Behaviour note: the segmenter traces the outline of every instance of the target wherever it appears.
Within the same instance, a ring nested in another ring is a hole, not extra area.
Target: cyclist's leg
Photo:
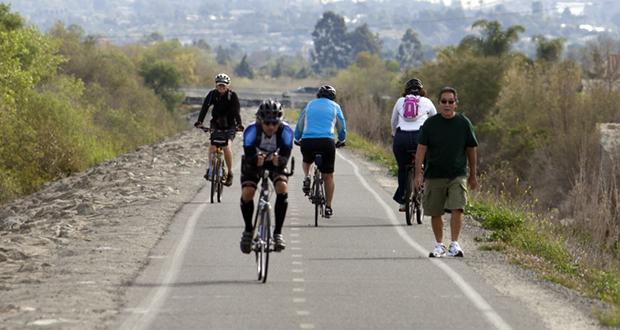
[[[333,197],[335,189],[335,185],[334,180],[333,173],[327,174],[328,173],[323,173],[323,177],[325,186],[326,202],[326,207],[330,207],[331,208]]]
[[[393,146],[393,151],[398,167],[397,177],[398,179],[398,186],[393,196],[393,200],[402,205],[405,201],[405,193],[407,182],[407,167],[411,161],[411,157],[408,151],[408,145],[407,132],[398,129],[394,137]]]
[[[276,173],[272,178],[274,183],[276,194],[276,200],[274,208],[275,218],[275,227],[274,234],[280,234],[282,229],[285,218],[288,205],[288,190],[287,177]]]
[[[322,146],[322,162],[320,168],[321,172],[322,172],[325,185],[326,201],[326,207],[331,209],[335,188],[335,184],[333,175],[334,171],[335,155],[335,144],[332,139],[328,139],[323,141]]]
[[[229,140],[228,144],[222,148],[224,152],[224,157],[228,172],[229,173],[231,173],[232,165],[232,160],[233,158],[231,145],[231,141]]]
[[[252,220],[254,211],[254,196],[257,186],[258,180],[259,182],[258,174],[253,167],[242,165],[242,192],[240,200],[240,206],[245,226],[244,227],[240,244],[241,251],[246,254],[251,252],[253,224]]]
[[[240,203],[241,209],[245,224],[245,231],[253,231],[253,225],[252,220],[254,208],[254,197],[259,179],[258,171],[256,167],[246,163],[241,164],[241,173],[242,191]]]
[[[304,178],[309,176],[310,167],[311,165],[314,161],[314,157],[315,153],[312,149],[312,140],[314,139],[302,139],[300,145],[300,150],[302,154],[302,166],[304,174]]]

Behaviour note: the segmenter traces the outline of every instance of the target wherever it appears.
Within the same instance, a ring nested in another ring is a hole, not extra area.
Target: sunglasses
[[[264,122],[262,123],[268,126],[276,126],[280,123],[278,122]]]
[[[451,100],[441,99],[440,102],[442,104],[449,104],[451,105],[455,103],[456,102],[455,100]]]

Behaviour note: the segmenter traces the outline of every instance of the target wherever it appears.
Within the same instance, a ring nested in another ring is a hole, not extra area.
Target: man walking
[[[446,255],[457,257],[463,257],[463,252],[458,242],[462,223],[462,216],[466,202],[467,184],[472,190],[477,187],[476,173],[476,148],[478,144],[473,127],[469,119],[462,114],[456,112],[458,99],[456,89],[449,87],[444,87],[439,94],[440,114],[429,118],[421,128],[416,155],[415,166],[415,178],[416,190],[421,187],[424,175],[425,183],[423,202],[424,214],[430,216],[432,220],[432,227],[436,242],[428,257],[442,257]],[[445,212],[451,213],[450,227],[451,231],[451,242],[448,250],[443,244],[443,223],[442,216]],[[426,156],[427,161],[425,171],[422,175],[422,164]],[[469,164],[469,175],[465,174]]]

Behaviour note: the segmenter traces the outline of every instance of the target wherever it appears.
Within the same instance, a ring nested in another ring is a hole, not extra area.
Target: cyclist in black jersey
[[[243,130],[243,127],[240,115],[240,104],[237,94],[229,88],[230,82],[230,77],[224,73],[220,73],[215,78],[216,88],[210,91],[205,98],[204,102],[197,121],[193,126],[201,127],[210,107],[213,106],[212,114],[212,118],[210,122],[210,128],[214,130],[211,135],[211,141],[225,139],[232,141],[237,130]],[[233,175],[231,170],[232,166],[232,149],[230,143],[223,147],[225,162],[227,167],[227,171],[225,185],[229,186],[232,185]],[[211,164],[211,154],[215,151],[215,147],[212,142],[208,154],[208,164]],[[209,178],[208,171],[204,178]]]

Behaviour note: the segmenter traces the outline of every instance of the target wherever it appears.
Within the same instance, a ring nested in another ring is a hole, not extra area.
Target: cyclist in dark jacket
[[[254,204],[254,197],[259,179],[259,168],[266,168],[270,169],[270,179],[274,183],[276,194],[276,200],[274,208],[275,217],[274,244],[275,251],[282,251],[286,245],[282,233],[282,229],[288,205],[288,178],[284,172],[293,148],[293,131],[289,125],[282,121],[283,111],[280,103],[270,100],[266,100],[261,103],[256,115],[256,122],[251,124],[245,129],[243,137],[244,156],[241,168],[242,174],[241,180],[242,184],[241,209],[245,224],[245,228],[243,232],[240,246],[242,253],[250,253],[252,240]]]
[[[214,130],[211,135],[211,141],[223,139],[233,141],[236,130],[242,130],[243,128],[240,113],[240,104],[237,94],[229,88],[230,81],[230,77],[223,73],[219,73],[215,79],[216,88],[212,90],[207,94],[197,121],[194,126],[198,127],[202,126],[210,106],[213,106],[212,114],[212,118],[210,122],[210,128]],[[223,148],[225,161],[227,166],[227,171],[225,185],[231,186],[233,177],[231,169],[233,156],[231,146],[227,143]],[[215,147],[212,141],[208,155],[208,164],[211,164],[211,154],[215,151]],[[208,169],[205,178],[208,178],[210,169]]]

